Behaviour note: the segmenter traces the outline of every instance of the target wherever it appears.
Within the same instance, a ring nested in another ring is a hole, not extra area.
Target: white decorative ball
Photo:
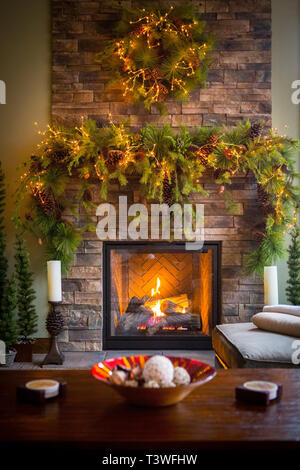
[[[127,378],[127,374],[124,371],[114,370],[111,375],[110,379],[113,384],[120,385],[124,385],[125,382]]]
[[[161,387],[164,388],[171,388],[176,387],[176,384],[173,382],[167,382],[165,381],[161,383]]]
[[[187,370],[182,367],[175,367],[174,370],[174,383],[179,386],[182,385],[188,385],[191,381],[191,380],[190,376]]]
[[[134,388],[138,387],[138,382],[136,380],[132,379],[128,380],[126,380],[124,384],[124,385],[128,387],[132,387]]]
[[[149,380],[151,381],[145,382],[144,387],[147,388],[159,388],[159,384],[155,381],[153,380]]]
[[[160,386],[163,383],[169,383],[173,381],[174,372],[174,368],[172,362],[168,358],[164,356],[156,355],[148,359],[144,366],[143,372],[143,376],[146,382],[153,380],[157,382]]]

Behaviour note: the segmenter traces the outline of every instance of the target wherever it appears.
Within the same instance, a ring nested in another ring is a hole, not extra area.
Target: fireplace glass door
[[[200,251],[186,251],[185,244],[169,243],[121,243],[108,245],[104,251],[106,258],[106,285],[104,289],[105,303],[106,330],[109,338],[149,340],[159,338],[163,340],[174,339],[184,337],[210,337],[215,322],[217,303],[217,259],[216,246],[206,246]]]

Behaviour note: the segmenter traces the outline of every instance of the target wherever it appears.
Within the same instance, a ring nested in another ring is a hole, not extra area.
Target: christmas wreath
[[[194,90],[197,85],[205,81],[210,62],[209,54],[212,49],[213,39],[203,32],[204,27],[195,8],[195,2],[188,1],[167,9],[155,8],[153,4],[150,8],[130,10],[122,8],[122,15],[113,32],[114,39],[106,42],[102,48],[103,52],[99,56],[99,60],[103,68],[110,74],[111,82],[119,82],[123,90],[123,96],[135,102],[143,102],[147,110],[153,104],[163,109],[162,104],[165,100],[173,97],[178,100],[187,100],[190,92]]]
[[[95,210],[92,193],[94,188],[101,191],[101,197],[105,199],[111,181],[118,180],[121,186],[126,186],[130,175],[136,175],[148,200],[158,200],[169,205],[187,200],[189,194],[196,192],[209,197],[201,183],[204,172],[209,172],[217,185],[219,194],[224,193],[226,209],[233,214],[239,214],[230,189],[233,175],[247,175],[250,171],[258,183],[258,199],[261,211],[261,221],[252,231],[253,238],[258,244],[258,248],[248,255],[246,269],[248,273],[262,273],[264,266],[273,263],[285,253],[284,233],[294,225],[299,201],[299,189],[293,182],[299,175],[294,168],[294,157],[299,148],[299,141],[278,134],[271,129],[267,130],[263,136],[261,123],[252,124],[248,121],[233,128],[213,128],[199,127],[190,132],[184,127],[177,135],[169,125],[161,127],[147,124],[138,134],[131,134],[126,123],[116,125],[112,122],[98,129],[94,120],[87,120],[79,127],[69,129],[48,127],[44,133],[38,152],[27,161],[17,193],[17,204],[18,210],[25,205],[26,209],[23,225],[33,232],[39,244],[46,245],[48,259],[60,259],[65,270],[71,265],[76,251],[82,240],[82,233],[86,230],[95,230],[95,224],[89,222],[89,215]],[[70,204],[70,197],[66,197],[69,180],[77,177],[81,185],[75,200],[80,203],[80,210]],[[86,223],[82,223],[84,208],[86,213]]]

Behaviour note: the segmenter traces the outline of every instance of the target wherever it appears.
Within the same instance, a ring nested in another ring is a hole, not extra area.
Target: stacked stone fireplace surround
[[[108,29],[114,18],[108,1],[52,0],[52,115],[53,121],[65,124],[79,123],[81,118],[92,117],[100,124],[107,119],[109,112],[116,122],[130,116],[132,129],[137,130],[147,123],[168,123],[176,130],[181,123],[190,128],[199,125],[209,126],[215,123],[233,125],[245,118],[255,121],[263,118],[267,125],[271,125],[271,0],[217,0],[195,1],[207,24],[207,29],[218,36],[213,64],[208,76],[207,87],[192,93],[190,102],[182,104],[175,102],[167,103],[168,114],[160,118],[154,108],[149,113],[139,106],[124,102],[121,91],[107,87],[107,74],[94,62],[100,47],[104,23]],[[229,323],[247,321],[260,309],[263,303],[263,287],[261,279],[243,275],[243,265],[246,254],[257,246],[252,238],[253,227],[260,221],[257,200],[257,188],[254,178],[240,175],[233,178],[231,188],[234,199],[238,206],[235,215],[227,214],[223,195],[217,194],[217,186],[207,174],[201,181],[211,197],[203,199],[197,195],[191,195],[191,202],[202,202],[205,206],[205,240],[222,241],[222,260],[221,267],[222,289],[222,314],[219,322]],[[76,254],[74,264],[63,282],[63,311],[66,327],[60,337],[60,343],[65,351],[95,351],[102,349],[102,243],[94,233],[87,232]],[[128,187],[121,189],[116,182],[111,186],[107,202],[117,203],[119,195],[127,195],[129,204],[133,202],[145,202],[139,190],[138,181],[132,181]],[[68,198],[76,203],[76,180],[68,188]],[[95,186],[94,203],[100,203],[99,190]],[[80,216],[77,223],[83,223]]]

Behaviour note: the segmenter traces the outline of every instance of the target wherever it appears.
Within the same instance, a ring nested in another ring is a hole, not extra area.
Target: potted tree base
[[[0,314],[0,339],[4,342],[6,347],[5,362],[2,366],[7,367],[11,366],[15,360],[16,352],[14,346],[18,338],[18,329],[14,313],[16,306],[16,298],[15,281],[13,277],[11,280],[8,280],[2,299],[2,304]]]
[[[9,352],[5,354],[5,364],[0,365],[3,367],[11,367],[15,361],[15,359],[17,352],[14,350],[10,350]]]

